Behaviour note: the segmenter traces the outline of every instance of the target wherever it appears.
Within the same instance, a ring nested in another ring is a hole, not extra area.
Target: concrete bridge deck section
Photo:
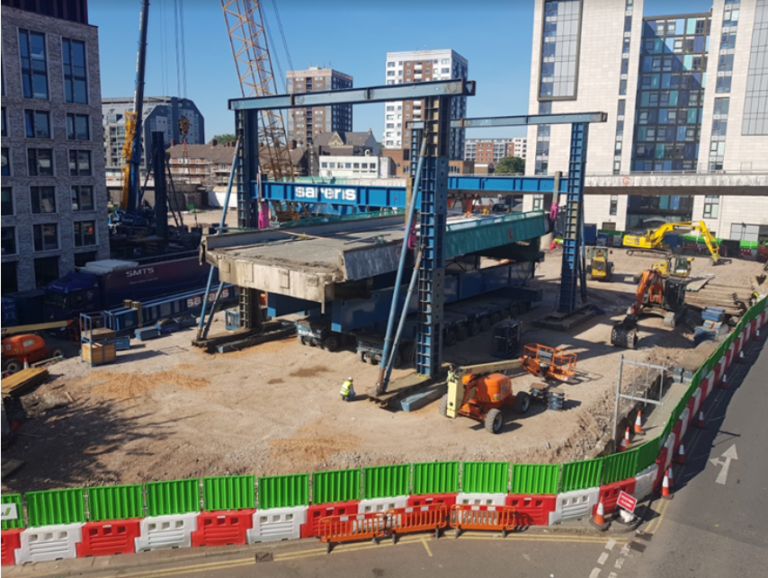
[[[363,280],[396,271],[403,240],[403,215],[358,221],[339,222],[323,225],[208,236],[203,239],[202,248],[206,261],[219,269],[220,280],[241,286],[304,300],[323,303],[335,300],[335,287],[339,284]],[[446,258],[489,250],[513,243],[534,240],[547,232],[547,219],[542,211],[501,216],[453,216],[448,219]]]

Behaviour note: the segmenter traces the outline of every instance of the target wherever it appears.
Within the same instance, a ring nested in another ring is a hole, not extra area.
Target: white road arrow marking
[[[708,460],[715,466],[723,466],[716,480],[716,483],[724,485],[726,484],[728,474],[731,460],[738,459],[735,444],[728,449],[721,456],[725,460],[721,460],[716,458]]]

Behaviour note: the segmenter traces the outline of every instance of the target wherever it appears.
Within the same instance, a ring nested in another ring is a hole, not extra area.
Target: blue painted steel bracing
[[[363,210],[385,208],[406,208],[406,187],[376,185],[364,185],[314,184],[286,182],[262,181],[262,199],[269,201],[296,202],[311,203],[316,206],[316,212],[330,214],[347,214],[356,210]],[[448,191],[487,193],[519,192],[524,193],[553,193],[555,179],[551,177],[530,177],[508,176],[491,177],[459,176],[448,176]],[[256,183],[252,183],[251,198],[255,199],[259,196]],[[560,192],[566,192],[568,179],[561,179]]]
[[[578,286],[586,287],[584,277],[585,273],[581,258],[585,164],[586,162],[589,124],[576,123],[572,125],[569,165],[569,175],[566,199],[560,293],[558,310],[563,313],[569,313],[575,311]]]

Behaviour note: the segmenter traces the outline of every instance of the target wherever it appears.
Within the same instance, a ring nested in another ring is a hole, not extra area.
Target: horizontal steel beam
[[[507,127],[512,126],[522,126],[548,124],[598,123],[606,122],[608,115],[604,112],[588,112],[586,113],[574,113],[531,115],[493,117],[485,117],[451,120],[451,128]],[[424,121],[411,121],[405,124],[408,129],[424,129]]]
[[[359,104],[406,100],[415,100],[437,96],[473,96],[475,92],[475,81],[461,79],[379,86],[373,87],[268,96],[232,99],[228,101],[230,110],[261,110],[297,108],[344,104]]]

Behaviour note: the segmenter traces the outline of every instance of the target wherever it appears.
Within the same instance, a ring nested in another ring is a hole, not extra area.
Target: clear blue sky
[[[384,85],[386,52],[410,50],[452,48],[469,60],[469,77],[477,82],[477,95],[468,100],[468,116],[526,114],[528,110],[533,2],[528,0],[386,0],[262,0],[275,48],[271,47],[284,72],[277,86],[284,92],[284,73],[289,67],[272,6],[277,2],[293,68],[303,69],[310,65],[329,66],[353,76],[355,87]],[[227,100],[241,95],[219,0],[151,0],[148,47],[146,95],[186,96],[196,103],[206,121],[206,138],[233,131],[233,115],[227,108]],[[130,96],[134,91],[140,0],[90,0],[89,21],[99,28],[102,90],[103,97]],[[710,0],[645,0],[645,15],[653,15],[708,11]],[[183,4],[186,63],[186,93],[177,74],[174,25],[174,2]],[[378,139],[382,135],[383,105],[363,105],[354,107],[354,130],[364,131],[371,127]],[[519,129],[476,130],[470,136],[511,136],[523,134]]]

